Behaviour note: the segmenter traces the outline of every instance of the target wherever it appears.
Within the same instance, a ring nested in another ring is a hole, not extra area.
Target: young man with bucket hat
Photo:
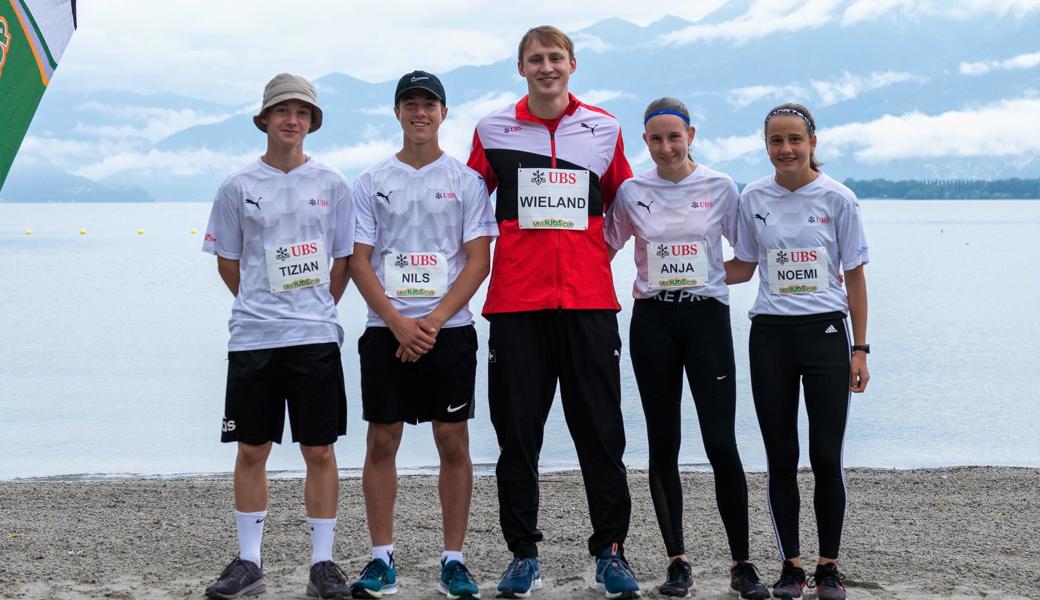
[[[406,423],[430,422],[440,459],[439,491],[442,510],[444,543],[438,587],[451,600],[479,599],[479,589],[467,569],[462,550],[468,519],[473,482],[467,423],[473,418],[477,339],[468,302],[489,272],[491,240],[499,233],[484,182],[477,173],[439,148],[438,130],[447,114],[446,93],[437,76],[418,70],[401,77],[394,96],[394,113],[403,131],[402,149],[363,173],[354,184],[353,200],[358,214],[351,274],[369,306],[367,327],[359,342],[363,416],[369,422],[363,484],[372,549],[371,559],[351,588],[354,598],[378,598],[398,591],[393,541],[394,510],[397,488],[396,456]]]
[[[266,136],[266,152],[256,161],[228,177],[218,189],[202,249],[216,255],[221,278],[235,298],[229,323],[228,372],[221,442],[238,444],[233,485],[240,553],[205,591],[210,598],[236,598],[266,591],[260,548],[268,507],[266,463],[273,444],[281,441],[287,406],[293,442],[298,442],[306,464],[305,503],[312,540],[312,556],[307,594],[320,598],[350,598],[346,577],[332,559],[339,482],[333,443],[346,432],[346,402],[340,350],[344,335],[335,308],[348,283],[348,258],[353,252],[354,221],[349,187],[341,175],[304,154],[304,138],[321,127],[323,115],[313,86],[303,77],[280,73],[265,88],[261,110],[252,121]]]

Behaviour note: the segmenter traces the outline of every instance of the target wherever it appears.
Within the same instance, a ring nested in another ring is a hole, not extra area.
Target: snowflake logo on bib
[[[547,180],[544,175],[541,171],[535,171],[532,177],[531,182],[537,185],[540,185],[546,182]]]
[[[408,262],[406,255],[402,254],[398,254],[395,260],[395,266],[401,268],[407,266]]]
[[[657,247],[656,255],[661,258],[664,258],[670,255],[668,248],[662,244]]]
[[[776,260],[777,264],[782,265],[786,264],[789,260],[786,252],[782,251],[778,251]]]
[[[276,253],[276,259],[283,261],[289,258],[290,254],[284,247],[279,247]]]

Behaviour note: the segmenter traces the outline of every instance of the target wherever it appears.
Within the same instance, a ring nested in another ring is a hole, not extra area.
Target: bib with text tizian
[[[271,292],[278,293],[329,283],[329,273],[324,240],[318,240],[289,244],[279,244],[265,250],[267,269]]]
[[[709,263],[706,243],[702,241],[672,242],[663,242],[647,241],[646,251],[647,261],[647,281],[650,290],[664,290],[700,287],[708,284],[709,272]]]
[[[586,230],[588,226],[589,194],[589,171],[581,170],[542,168],[519,168],[518,173],[517,195],[519,227],[523,229],[549,229]]]
[[[821,292],[826,290],[829,284],[829,275],[826,249],[822,247],[793,249],[786,248],[778,249],[769,249],[767,256],[768,277],[770,292],[774,294],[795,294]]]
[[[437,252],[389,252],[384,257],[384,288],[387,296],[399,298],[418,297],[429,298],[444,297],[448,288],[448,264],[444,254]]]

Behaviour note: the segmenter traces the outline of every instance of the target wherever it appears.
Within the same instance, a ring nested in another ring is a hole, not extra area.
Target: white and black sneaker
[[[236,557],[223,570],[215,583],[206,588],[205,594],[208,598],[227,599],[232,599],[261,594],[266,591],[266,578],[263,573],[261,567],[250,561]]]

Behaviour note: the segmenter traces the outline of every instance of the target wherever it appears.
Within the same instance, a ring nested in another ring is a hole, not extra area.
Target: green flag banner
[[[1,188],[44,92],[51,79],[63,52],[76,28],[75,0],[0,0],[0,186]]]

